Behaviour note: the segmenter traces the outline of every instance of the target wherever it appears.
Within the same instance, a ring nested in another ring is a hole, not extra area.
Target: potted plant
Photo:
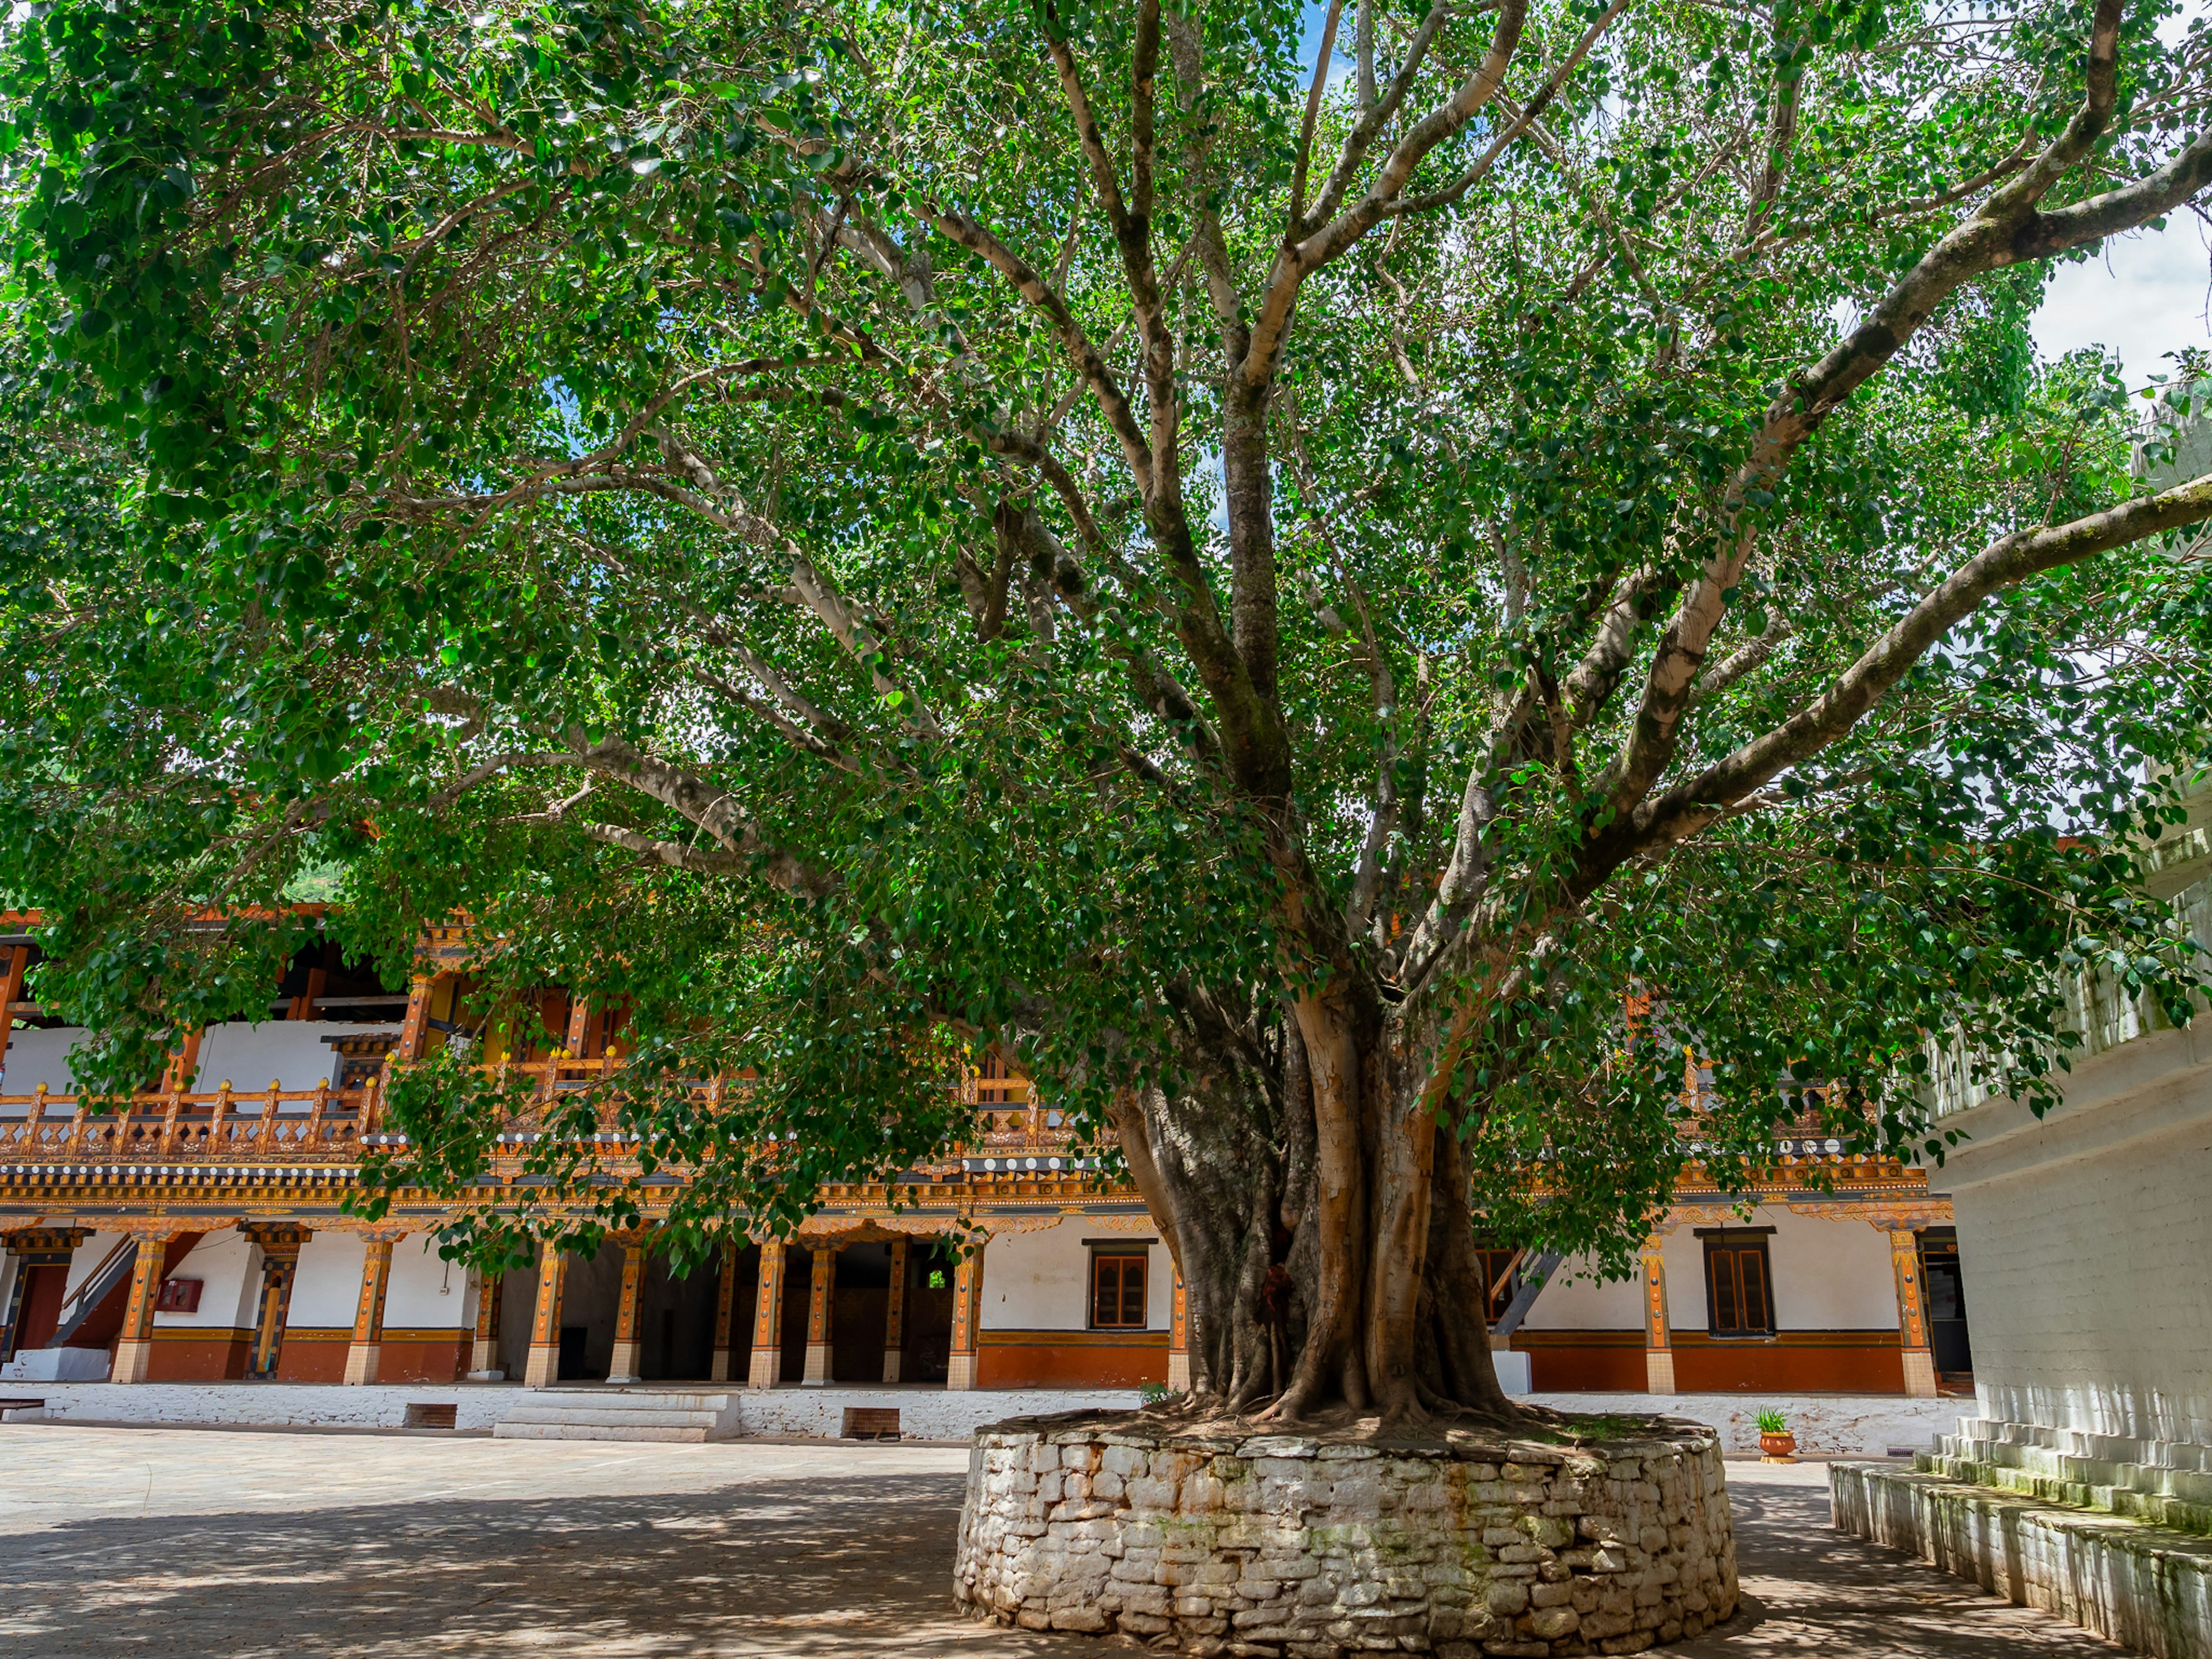
[[[1765,1408],[1758,1412],[1757,1423],[1763,1462],[1777,1463],[1793,1462],[1796,1443],[1794,1434],[1790,1430],[1785,1415],[1778,1410]]]

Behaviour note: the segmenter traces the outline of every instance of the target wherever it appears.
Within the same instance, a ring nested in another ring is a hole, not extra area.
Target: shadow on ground
[[[0,1650],[53,1659],[133,1653],[245,1659],[305,1655],[397,1656],[554,1653],[568,1656],[856,1656],[873,1659],[986,1652],[1020,1659],[1100,1654],[1097,1643],[1026,1636],[971,1624],[955,1612],[949,1589],[963,1480],[957,1475],[887,1474],[878,1478],[796,1479],[650,1497],[382,1504],[287,1515],[225,1514],[76,1522],[0,1539]]]
[[[736,1449],[667,1449],[724,1457],[722,1465],[641,1452],[586,1461],[487,1443],[475,1452],[386,1442],[356,1453],[306,1438],[282,1449],[221,1436],[148,1437],[117,1431],[8,1444],[36,1518],[27,1528],[0,1534],[0,1653],[50,1659],[321,1659],[555,1655],[587,1659],[1103,1659],[1132,1647],[980,1626],[957,1613],[948,1592],[963,1474],[957,1469],[822,1468],[836,1448],[805,1454],[815,1469],[771,1468]],[[1729,1466],[1746,1611],[1723,1628],[1667,1651],[1682,1659],[2111,1659],[2121,1651],[2049,1616],[2010,1606],[1894,1553],[1830,1531],[1824,1469]],[[134,1507],[142,1456],[149,1493],[199,1512],[66,1517],[88,1507]],[[519,1478],[541,1484],[513,1498],[435,1496],[422,1488]],[[368,1488],[394,1491],[397,1499],[314,1509],[305,1499]],[[696,1488],[606,1496],[605,1483]]]
[[[1805,1465],[1785,1484],[1756,1465],[1730,1464],[1728,1470],[1744,1607],[1732,1621],[1698,1638],[1662,1650],[1678,1659],[1764,1659],[1767,1656],[1863,1659],[2114,1659],[2126,1651],[2047,1614],[2012,1605],[1894,1551],[1832,1529],[1825,1470]]]

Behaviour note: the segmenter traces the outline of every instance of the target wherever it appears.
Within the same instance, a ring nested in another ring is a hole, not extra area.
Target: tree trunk
[[[1191,1035],[1182,1085],[1124,1098],[1115,1124],[1133,1176],[1160,1227],[1184,1283],[1193,1395],[1200,1405],[1239,1414],[1268,1406],[1276,1419],[1291,1422],[1345,1408],[1394,1426],[1466,1415],[1503,1425],[1520,1418],[1497,1383],[1484,1317],[1487,1291],[1474,1237],[1467,1167],[1456,1136],[1435,1124],[1419,1078],[1346,1003],[1322,992],[1293,1003],[1261,1041],[1222,1030]]]

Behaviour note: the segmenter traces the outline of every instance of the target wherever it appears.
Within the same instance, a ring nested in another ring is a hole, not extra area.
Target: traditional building
[[[470,988],[460,930],[434,929],[404,991],[325,951],[305,951],[272,995],[269,1019],[210,1027],[126,1112],[88,1112],[76,1097],[66,1054],[82,1036],[23,997],[35,917],[0,914],[0,987],[15,1022],[0,1078],[0,1372],[15,1379],[307,1382],[697,1379],[765,1388],[849,1382],[974,1389],[1178,1384],[1185,1379],[1174,1267],[1139,1197],[1103,1175],[1028,1083],[990,1066],[969,1083],[983,1130],[958,1156],[907,1173],[895,1197],[880,1186],[831,1187],[792,1241],[738,1240],[682,1278],[637,1236],[614,1237],[592,1259],[548,1249],[535,1267],[489,1276],[439,1257],[438,1237],[455,1212],[434,1194],[401,1193],[375,1223],[346,1213],[365,1149],[384,1144],[380,1108],[386,1067],[421,1057],[455,1030]],[[1652,1232],[1637,1280],[1604,1284],[1582,1262],[1492,1251],[1492,1318],[1507,1386],[1556,1390],[1937,1392],[1939,1372],[1964,1369],[1926,1292],[1955,1262],[1949,1204],[1919,1172],[1804,1136],[1782,1139],[1748,1217],[1694,1164]],[[621,1064],[618,1022],[553,988],[539,1002],[544,1041],[516,1052],[494,1039],[477,1057],[552,1094]],[[514,1183],[520,1159],[495,1157],[486,1181]]]

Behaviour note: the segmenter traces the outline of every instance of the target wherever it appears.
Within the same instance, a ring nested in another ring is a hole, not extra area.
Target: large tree
[[[611,1114],[654,1165],[685,1164],[675,1235],[797,1213],[820,1181],[898,1170],[962,1129],[942,1085],[982,1045],[1004,1045],[1127,1168],[1188,1280],[1196,1392],[1234,1409],[1504,1412],[1486,1356],[1474,1226],[1623,1259],[1685,1157],[1754,1158],[1781,1116],[1814,1111],[1857,1148],[1934,1148],[1916,1079],[1934,1032],[1957,1039],[1999,1086],[2054,1096],[2063,980],[2100,961],[2185,1017],[2194,969],[2162,908],[2136,897],[2132,854],[2206,746],[2208,590],[2176,533],[2212,516],[2212,480],[2139,487],[2111,366],[2036,363],[2025,326],[2051,264],[2193,205],[2212,175],[2206,36],[2157,1],[1506,1],[1419,7],[810,0],[486,0],[485,8],[56,0],[5,24],[17,557],[7,596],[6,880],[48,914],[45,998],[98,1025],[88,1075],[127,1085],[187,1021],[253,1004],[294,924],[258,911],[308,866],[338,869],[349,943],[403,957],[424,918],[471,917],[488,998],[555,980],[628,1006],[637,1048],[619,1101],[582,1097],[533,1147],[551,1194],[623,1212],[586,1133]],[[413,1145],[392,1177],[466,1185],[514,1101],[448,1057],[394,1087]],[[111,526],[56,511],[107,480]],[[1680,1108],[1686,1063],[1710,1069],[1693,1129]]]

